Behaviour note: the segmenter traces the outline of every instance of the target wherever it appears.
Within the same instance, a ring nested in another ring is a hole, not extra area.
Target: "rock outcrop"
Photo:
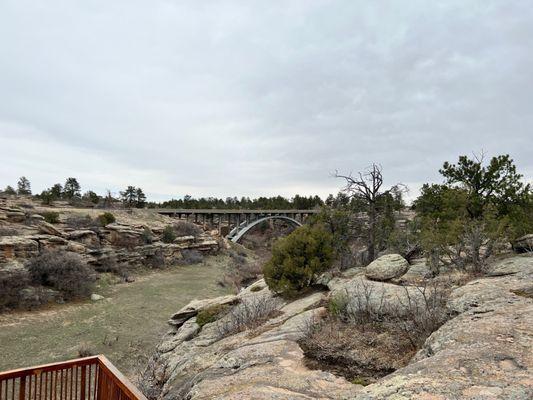
[[[488,275],[453,290],[447,305],[453,317],[430,336],[408,365],[366,387],[350,383],[330,373],[308,368],[298,342],[326,312],[322,301],[329,296],[345,294],[349,297],[363,285],[371,301],[400,304],[408,297],[412,300],[421,293],[419,288],[369,280],[355,270],[328,281],[329,292],[316,293],[291,302],[280,300],[275,313],[257,328],[222,336],[220,327],[227,323],[228,314],[200,328],[196,320],[199,311],[217,305],[236,307],[247,298],[264,296],[274,298],[262,280],[236,295],[192,302],[172,316],[173,329],[158,347],[152,366],[146,375],[151,391],[151,397],[164,400],[183,399],[352,399],[359,400],[382,399],[512,399],[525,400],[533,397],[533,279],[533,257],[517,256],[494,265]]]

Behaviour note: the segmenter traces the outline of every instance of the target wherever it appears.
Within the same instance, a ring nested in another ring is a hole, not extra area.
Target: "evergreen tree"
[[[63,194],[63,196],[67,199],[77,198],[81,197],[81,188],[76,178],[70,177],[66,180],[64,187]]]
[[[17,184],[18,189],[17,192],[20,195],[31,195],[31,185],[28,179],[24,176],[21,176]]]
[[[135,207],[138,208],[142,208],[145,206],[146,200],[146,196],[141,188],[136,188],[136,192],[135,190],[136,196],[136,202]]]
[[[135,206],[137,199],[137,194],[136,189],[135,187],[131,185],[127,187],[125,191],[121,192],[120,191],[121,199],[125,207],[131,208]]]

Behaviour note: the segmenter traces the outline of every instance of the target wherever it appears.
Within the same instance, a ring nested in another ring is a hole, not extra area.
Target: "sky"
[[[424,182],[442,182],[438,170],[445,161],[483,151],[488,156],[509,153],[528,182],[533,178],[533,8],[530,1],[487,0],[433,1],[329,1],[313,0],[291,1],[65,0],[0,0],[0,186],[15,185],[19,176],[28,176],[36,193],[71,176],[78,178],[83,190],[117,193],[128,185],[141,186],[152,201],[189,195],[197,196],[325,195],[338,192],[343,183],[331,175],[336,170],[342,173],[358,172],[374,162],[382,165],[386,186],[401,182],[409,186],[413,197]]]

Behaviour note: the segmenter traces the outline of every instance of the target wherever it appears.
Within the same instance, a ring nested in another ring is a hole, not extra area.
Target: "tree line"
[[[260,197],[253,199],[246,197],[236,198],[238,197],[228,197],[225,199],[213,197],[208,197],[194,198],[187,194],[183,199],[174,199],[158,203],[153,202],[148,203],[148,207],[153,208],[199,209],[311,209],[325,205],[324,202],[319,196],[302,196],[298,194],[289,199],[281,196],[265,197]]]
[[[64,184],[57,183],[37,194],[32,197],[41,200],[44,205],[51,205],[55,201],[61,200],[68,201],[70,204],[78,206],[99,206],[103,208],[109,208],[113,206],[113,203],[120,202],[126,207],[131,208],[144,208],[146,205],[146,196],[140,187],[131,186],[127,186],[125,190],[119,192],[119,198],[114,198],[108,189],[106,195],[102,196],[91,190],[86,191],[82,194],[81,186],[76,178],[68,177]],[[31,184],[28,178],[21,176],[18,181],[16,189],[9,185],[2,191],[9,195],[23,195],[32,196]]]
[[[68,177],[64,184],[57,183],[33,197],[41,200],[43,204],[49,205],[58,200],[66,200],[73,205],[84,206],[98,206],[104,208],[111,208],[115,202],[121,202],[124,207],[131,208],[169,208],[192,209],[311,209],[325,205],[324,201],[318,196],[302,196],[298,194],[291,198],[286,198],[281,196],[263,197],[252,199],[248,197],[226,197],[225,199],[213,197],[206,197],[194,198],[190,195],[186,195],[181,199],[174,199],[162,202],[148,202],[145,194],[142,188],[129,185],[124,190],[119,192],[119,198],[114,198],[109,190],[104,196],[99,195],[90,189],[82,194],[81,186],[76,178]],[[12,195],[32,195],[30,180],[23,176],[19,179],[16,190],[11,186],[7,186],[3,192]]]

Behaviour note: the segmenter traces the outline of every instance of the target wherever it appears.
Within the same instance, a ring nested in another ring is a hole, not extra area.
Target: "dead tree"
[[[346,179],[346,185],[342,190],[348,194],[350,198],[357,198],[362,200],[365,205],[368,217],[368,235],[367,240],[368,262],[374,261],[376,254],[376,246],[379,214],[378,203],[380,197],[389,193],[395,190],[400,190],[401,185],[396,185],[388,190],[382,192],[381,190],[383,183],[382,167],[374,163],[364,171],[357,174],[357,176],[351,175],[342,175],[335,171],[335,177]]]

